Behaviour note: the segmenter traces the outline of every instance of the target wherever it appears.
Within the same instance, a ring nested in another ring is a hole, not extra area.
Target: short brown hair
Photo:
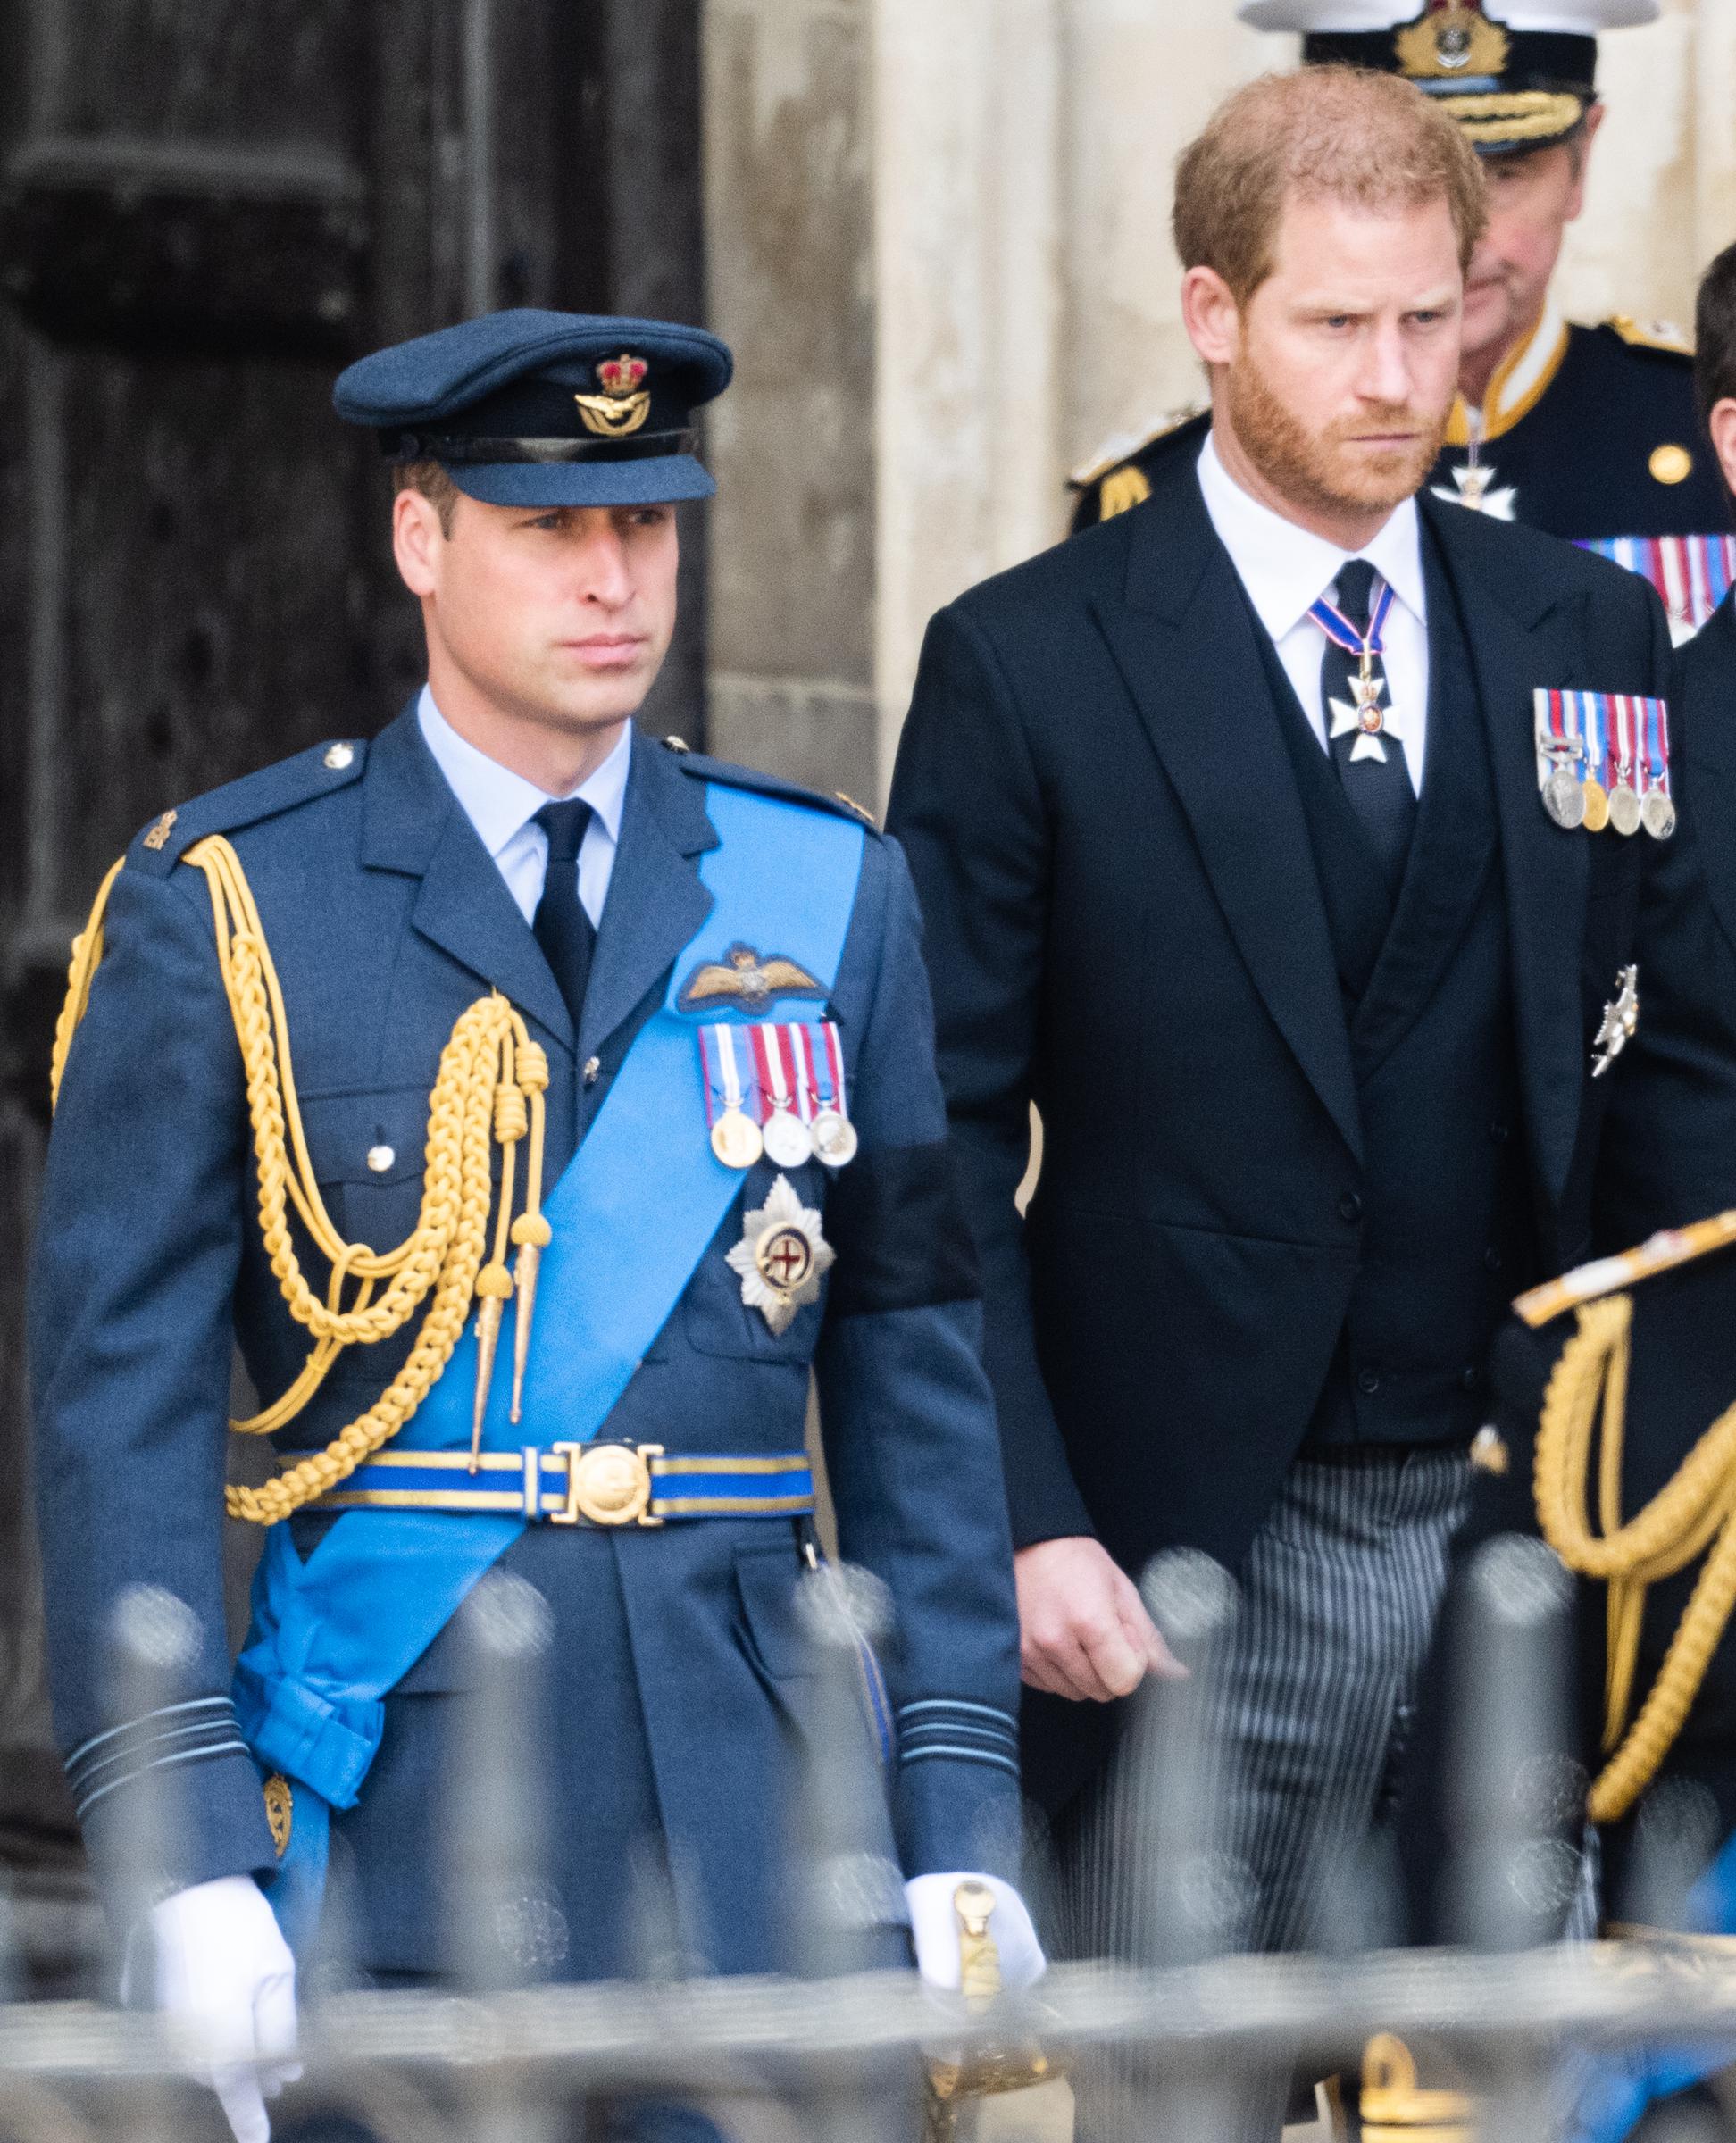
[[[408,489],[421,493],[437,510],[444,536],[450,537],[456,507],[461,493],[445,466],[437,460],[428,458],[393,464],[392,472],[394,494]]]
[[[1708,418],[1713,408],[1722,400],[1736,398],[1736,244],[1718,254],[1706,271],[1697,297],[1695,378],[1702,414]]]
[[[1183,267],[1206,266],[1220,274],[1241,305],[1273,271],[1278,228],[1287,199],[1294,194],[1374,210],[1446,199],[1458,238],[1461,266],[1466,266],[1488,217],[1479,159],[1458,126],[1413,86],[1397,77],[1332,63],[1260,78],[1230,96],[1180,158],[1172,227]]]

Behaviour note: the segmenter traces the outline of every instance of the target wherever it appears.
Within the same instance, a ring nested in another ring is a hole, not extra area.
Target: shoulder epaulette
[[[1591,1261],[1519,1297],[1513,1305],[1523,1322],[1535,1330],[1568,1310],[1626,1289],[1645,1280],[1736,1244],[1736,1209],[1680,1228],[1660,1230],[1631,1250]]]
[[[1206,413],[1208,405],[1199,402],[1164,413],[1153,424],[1143,429],[1113,435],[1083,463],[1071,472],[1068,481],[1074,488],[1086,491],[1144,453],[1160,440]]]
[[[1624,342],[1632,346],[1658,351],[1691,359],[1696,352],[1692,338],[1673,323],[1662,321],[1640,321],[1627,314],[1615,314],[1606,322]]]
[[[136,837],[126,854],[129,864],[166,875],[190,845],[209,835],[234,832],[339,789],[359,779],[365,766],[368,747],[364,740],[344,739],[321,744],[201,795],[178,808],[164,812]]]
[[[878,834],[879,830],[870,813],[840,793],[823,793],[758,770],[716,759],[686,746],[681,739],[664,739],[664,746],[673,753],[679,770],[697,780],[742,788],[847,819]]]

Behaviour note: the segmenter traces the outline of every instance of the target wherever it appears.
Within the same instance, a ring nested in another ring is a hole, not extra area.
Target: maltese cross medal
[[[748,1307],[759,1309],[774,1336],[783,1334],[800,1308],[819,1299],[822,1278],[835,1261],[836,1252],[822,1238],[821,1213],[803,1205],[786,1175],[779,1174],[764,1206],[745,1214],[743,1238],[727,1253],[728,1264],[742,1277],[742,1298]]]
[[[1349,755],[1352,762],[1371,758],[1384,763],[1386,757],[1383,736],[1401,742],[1405,734],[1402,718],[1390,707],[1383,709],[1379,703],[1386,688],[1385,680],[1373,674],[1371,664],[1365,663],[1361,675],[1353,681],[1356,697],[1355,706],[1336,698],[1330,701],[1331,739],[1352,734],[1357,737]]]

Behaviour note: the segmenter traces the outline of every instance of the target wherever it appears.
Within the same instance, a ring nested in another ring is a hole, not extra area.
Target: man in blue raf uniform
[[[1595,89],[1598,32],[1655,20],[1657,0],[1570,0],[1570,4],[1442,4],[1399,14],[1388,0],[1248,0],[1239,16],[1260,29],[1302,31],[1304,62],[1345,63],[1403,75],[1454,116],[1479,154],[1489,189],[1489,222],[1467,273],[1458,396],[1430,484],[1438,496],[1594,546],[1654,581],[1681,638],[1704,623],[1736,571],[1736,539],[1693,395],[1690,344],[1671,327],[1620,315],[1594,328],[1567,324],[1549,292],[1566,229],[1583,205],[1589,157],[1605,113]],[[1088,525],[1146,496],[1167,457],[1198,453],[1206,419],[1169,425],[1132,452],[1115,446],[1074,478],[1081,494],[1074,525]]]
[[[372,744],[342,738],[163,813],[129,847],[75,955],[32,1288],[37,1460],[54,1705],[88,1847],[112,1875],[141,1779],[169,1764],[192,1812],[172,1894],[153,1912],[163,1998],[219,2026],[241,2056],[288,2057],[294,1971],[272,1909],[298,1942],[316,1917],[328,1850],[347,1848],[361,1964],[388,1982],[436,1972],[446,1953],[435,1876],[445,1731],[467,1670],[453,1613],[490,1565],[516,1571],[547,1599],[556,1635],[548,1746],[538,1750],[565,1977],[611,1975],[626,1963],[626,1872],[649,1846],[667,1864],[688,1951],[718,1972],[766,1971],[790,1957],[782,1833],[805,1673],[792,1599],[814,1547],[803,1412],[815,1370],[843,1551],[885,1581],[897,1630],[886,1663],[888,1949],[956,1982],[954,1880],[982,1870],[1001,1900],[994,1930],[1014,1979],[1041,1967],[1016,1891],[1015,1638],[1009,1549],[972,1255],[949,1172],[914,901],[900,852],[846,807],[633,733],[675,619],[676,502],[709,494],[690,413],[726,385],[730,354],[712,336],[681,326],[520,310],[436,333],[363,361],[338,382],[338,413],[375,429],[396,473],[395,556],[427,627],[429,686]],[[117,1716],[101,1670],[118,1597],[134,1585],[163,1587],[190,1605],[201,1639],[192,1683],[171,1714]],[[231,1679],[220,1584],[230,1333],[238,1338],[280,1463],[263,1488],[228,1491],[230,1513],[267,1528],[250,1632]],[[267,2128],[253,2070],[223,2079],[238,2135]]]

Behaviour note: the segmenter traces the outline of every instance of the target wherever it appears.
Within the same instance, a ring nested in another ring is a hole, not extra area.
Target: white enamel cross
[[[1331,717],[1331,738],[1354,734],[1357,738],[1349,755],[1352,762],[1370,758],[1384,763],[1387,756],[1381,738],[1388,736],[1402,744],[1405,734],[1405,720],[1394,708],[1381,708],[1378,702],[1387,687],[1384,679],[1366,673],[1354,680],[1357,701],[1355,706],[1335,698],[1329,702]]]

